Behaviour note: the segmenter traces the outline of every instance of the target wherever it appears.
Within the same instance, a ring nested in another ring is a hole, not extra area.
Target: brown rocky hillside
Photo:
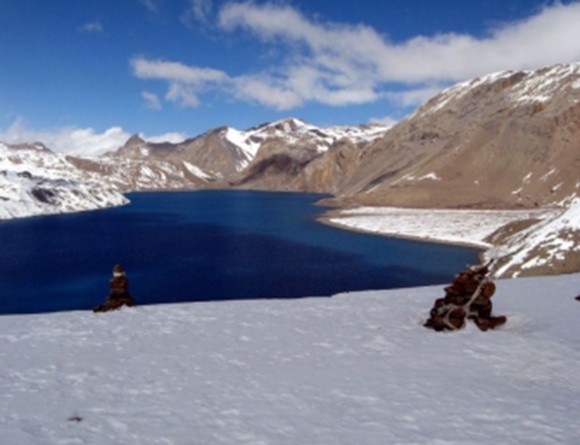
[[[580,183],[580,64],[556,66],[533,72],[507,72],[486,76],[449,88],[430,100],[410,116],[390,130],[384,137],[366,146],[358,154],[357,165],[350,177],[338,191],[339,202],[417,207],[477,207],[488,208],[552,206],[578,194]]]

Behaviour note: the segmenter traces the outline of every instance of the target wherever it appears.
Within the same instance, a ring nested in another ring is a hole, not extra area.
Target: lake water
[[[98,211],[0,222],[0,314],[88,309],[106,300],[112,267],[118,263],[123,264],[129,279],[131,292],[139,304],[257,298],[327,296],[344,291],[406,287],[445,283],[465,265],[477,262],[477,251],[473,249],[387,238],[346,231],[318,223],[314,219],[325,210],[313,205],[322,195],[239,191],[172,192],[128,194],[132,205]]]

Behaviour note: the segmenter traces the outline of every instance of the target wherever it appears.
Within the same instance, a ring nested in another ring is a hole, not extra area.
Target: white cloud
[[[292,6],[276,3],[233,2],[225,4],[218,13],[218,25],[222,31],[234,32],[239,30],[253,34],[269,48],[275,47],[283,58],[260,72],[244,73],[234,76],[218,69],[191,66],[178,62],[137,58],[132,60],[133,72],[138,78],[164,80],[169,88],[166,98],[185,106],[198,106],[202,95],[208,88],[216,88],[240,100],[253,102],[279,110],[295,108],[311,102],[335,106],[369,103],[379,100],[387,100],[403,107],[416,106],[451,83],[501,70],[531,69],[556,63],[580,61],[580,1],[566,5],[555,3],[545,7],[526,19],[490,28],[485,37],[479,38],[465,34],[446,33],[433,36],[417,36],[400,43],[392,43],[370,26],[317,22],[306,17]],[[211,2],[203,0],[193,0],[191,14],[199,19],[206,18]]]
[[[300,94],[294,90],[286,87],[283,82],[277,81],[275,78],[267,76],[240,76],[233,81],[233,94],[239,99],[246,101],[258,103],[278,110],[287,110],[299,106],[303,100]]]
[[[104,29],[102,24],[99,19],[96,19],[95,21],[84,24],[78,28],[80,31],[88,33],[100,33],[104,32]]]
[[[498,70],[534,68],[555,63],[580,60],[580,48],[576,43],[580,38],[580,2],[567,5],[557,3],[546,7],[536,14],[518,22],[506,23],[489,31],[487,37],[479,39],[468,35],[448,33],[430,37],[418,36],[400,44],[392,44],[370,27],[362,25],[355,26],[330,23],[319,23],[309,20],[292,7],[269,4],[259,5],[252,3],[229,3],[220,11],[219,24],[224,30],[233,31],[239,28],[252,32],[265,41],[276,39],[278,43],[292,45],[301,44],[303,59],[313,66],[350,77],[354,74],[377,85],[383,82],[396,82],[407,83],[441,81],[456,81]]]
[[[143,91],[141,94],[146,103],[146,107],[153,110],[158,110],[162,109],[162,105],[160,100],[158,96],[154,93],[147,91]]]
[[[67,127],[50,130],[38,130],[28,127],[22,118],[18,118],[5,130],[0,129],[0,141],[7,143],[24,143],[41,142],[54,151],[74,155],[94,156],[119,149],[132,135],[125,131],[122,127],[114,126],[100,133],[92,128],[83,128]],[[187,138],[186,134],[173,132],[161,135],[148,137],[142,136],[146,140],[153,142],[181,142]]]
[[[138,78],[145,79],[158,79],[187,84],[200,86],[208,82],[221,82],[229,78],[224,72],[219,70],[208,68],[191,67],[179,62],[166,61],[162,60],[151,60],[140,57],[131,59],[131,64],[135,74]]]
[[[199,106],[199,100],[196,94],[193,86],[187,84],[175,82],[169,85],[169,89],[165,97],[167,100],[178,103],[181,106],[185,108],[195,108]]]
[[[213,7],[212,0],[190,0],[190,4],[189,7],[183,15],[182,13],[181,19],[182,23],[189,27],[193,27],[196,22],[199,23],[205,24],[209,23],[209,16],[211,13]]]
[[[198,93],[206,90],[216,85],[224,85],[228,84],[232,81],[227,74],[221,71],[209,68],[191,67],[179,62],[160,60],[152,60],[140,57],[130,60],[134,75],[140,79],[157,80],[168,82],[168,89],[164,99],[177,103],[183,107],[197,107],[199,104]],[[155,100],[149,92],[148,97],[143,96],[147,101]]]

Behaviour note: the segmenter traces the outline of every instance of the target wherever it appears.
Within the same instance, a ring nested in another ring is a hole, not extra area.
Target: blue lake
[[[344,291],[406,287],[445,283],[465,265],[477,262],[477,250],[473,249],[395,239],[346,231],[321,224],[314,219],[326,209],[313,205],[322,195],[239,191],[203,191],[195,192],[136,193],[128,195],[132,203],[128,206],[91,212],[0,222],[0,314],[44,312],[90,308],[106,300],[112,267],[118,263],[124,264],[129,280],[131,293],[140,304],[234,299],[327,296]]]

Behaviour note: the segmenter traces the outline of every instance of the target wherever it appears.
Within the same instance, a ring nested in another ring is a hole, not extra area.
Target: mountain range
[[[230,127],[221,127],[180,143],[151,143],[134,134],[119,150],[97,157],[75,157],[53,152],[39,143],[18,145],[0,144],[0,219],[90,209],[127,203],[122,193],[143,190],[190,190],[212,188],[236,188],[330,193],[333,197],[326,204],[339,207],[364,206],[395,206],[420,208],[501,209],[557,207],[568,210],[580,194],[580,63],[547,67],[536,71],[500,72],[463,82],[440,92],[392,128],[379,125],[319,128],[294,117],[241,131]],[[566,257],[567,267],[580,270],[579,232],[573,224],[560,229],[573,244]],[[495,242],[508,246],[512,237],[535,225],[530,222],[495,234]]]

